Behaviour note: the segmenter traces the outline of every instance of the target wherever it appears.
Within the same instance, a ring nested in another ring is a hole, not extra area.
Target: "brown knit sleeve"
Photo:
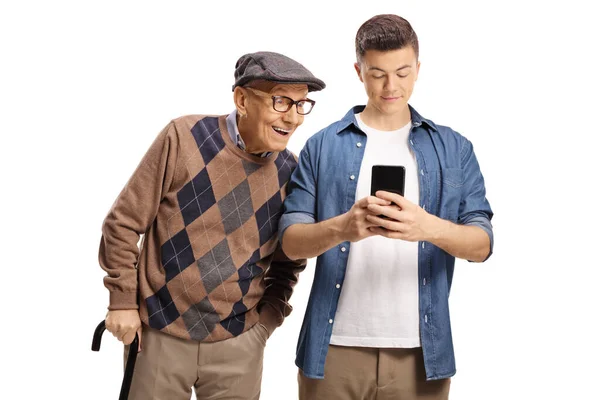
[[[165,127],[152,144],[111,208],[103,223],[99,254],[100,267],[108,274],[104,279],[104,283],[110,293],[109,309],[138,309],[137,299],[138,279],[136,266],[139,254],[138,243],[140,236],[146,232],[156,218],[160,202],[169,190],[174,177],[179,149],[179,142],[175,125],[172,121]]]
[[[281,245],[278,244],[270,265],[265,274],[265,279],[266,289],[259,305],[260,311],[266,305],[270,306],[274,312],[277,325],[281,325],[283,321],[291,312],[292,308],[289,302],[294,287],[298,281],[299,274],[305,269],[307,263],[307,259],[294,260],[290,260],[281,249]]]

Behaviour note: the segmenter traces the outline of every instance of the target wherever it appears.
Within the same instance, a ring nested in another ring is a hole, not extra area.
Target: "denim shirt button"
[[[341,251],[344,252],[346,251],[346,247],[341,247]]]
[[[333,319],[329,319],[329,324],[332,324],[333,323]]]
[[[350,179],[353,180],[355,179],[355,175],[350,175]]]
[[[338,289],[342,286],[340,284],[336,284],[336,288]]]
[[[361,146],[362,148],[362,143],[360,142],[359,141],[356,145],[356,147],[360,148]]]

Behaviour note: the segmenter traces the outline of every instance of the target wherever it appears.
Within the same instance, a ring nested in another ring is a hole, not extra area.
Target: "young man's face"
[[[286,112],[279,112],[274,109],[272,96],[285,96],[294,100],[305,99],[308,93],[308,85],[284,84],[278,84],[264,87],[252,88],[244,88],[245,99],[244,104],[247,116],[239,121],[238,125],[248,151],[255,153],[270,151],[283,151],[296,128],[302,124],[305,116],[298,114],[295,104]]]
[[[420,65],[411,46],[407,46],[401,49],[388,51],[367,50],[360,64],[356,62],[355,67],[360,79],[364,84],[369,100],[368,105],[373,107],[381,113],[388,115],[404,111],[411,95],[418,75]]]

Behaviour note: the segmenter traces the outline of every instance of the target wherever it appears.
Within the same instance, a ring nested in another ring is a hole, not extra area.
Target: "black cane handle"
[[[133,373],[138,351],[139,339],[137,331],[135,337],[130,346],[126,364],[125,372],[123,378],[119,400],[127,400],[129,393],[133,376]],[[95,330],[92,343],[92,351],[99,351],[101,343],[102,335],[106,328],[104,319],[98,325]]]

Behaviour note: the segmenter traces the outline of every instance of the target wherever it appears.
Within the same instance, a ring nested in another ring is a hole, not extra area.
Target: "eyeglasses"
[[[286,96],[271,96],[268,94],[259,90],[248,87],[244,87],[251,91],[255,94],[267,98],[271,98],[273,103],[273,109],[278,112],[285,113],[289,111],[295,104],[296,110],[299,115],[305,115],[309,114],[312,110],[316,102],[314,100],[306,99],[302,99],[296,101]]]

